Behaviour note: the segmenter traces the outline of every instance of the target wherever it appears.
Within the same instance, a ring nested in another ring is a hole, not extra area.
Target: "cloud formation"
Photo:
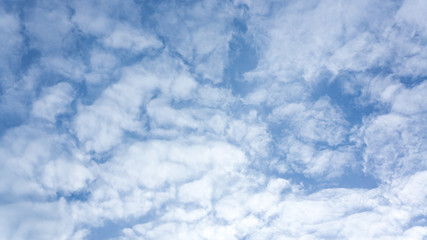
[[[391,1],[257,1],[247,0],[225,1],[66,1],[45,0],[36,2],[20,1],[0,2],[0,227],[0,239],[222,239],[425,239],[427,235],[427,152],[426,95],[427,27],[423,14],[427,9],[427,4],[419,0]]]

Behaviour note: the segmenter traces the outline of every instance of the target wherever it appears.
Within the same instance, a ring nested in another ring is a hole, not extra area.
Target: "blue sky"
[[[146,1],[142,0],[106,1],[69,0],[11,1],[0,1],[0,208],[0,239],[66,239],[81,240],[104,239],[365,239],[425,239],[427,235],[427,25],[427,2],[422,0],[278,1],[231,0],[227,1]]]

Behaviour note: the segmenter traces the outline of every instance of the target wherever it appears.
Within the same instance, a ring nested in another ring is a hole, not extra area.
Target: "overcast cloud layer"
[[[85,0],[51,1],[2,0],[0,7],[0,240],[91,239],[152,240],[189,239],[368,239],[427,240],[427,0],[276,1],[238,0],[216,1],[156,1],[146,0],[89,1]]]

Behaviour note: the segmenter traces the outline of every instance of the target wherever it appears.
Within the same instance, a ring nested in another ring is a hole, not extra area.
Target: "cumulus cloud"
[[[152,36],[128,27],[124,26],[120,26],[110,35],[104,39],[104,44],[109,47],[129,50],[130,51],[140,51],[147,48],[156,48],[161,47],[161,43],[156,39]]]
[[[427,4],[417,0],[393,1],[254,1],[250,0],[228,1],[66,1],[45,0],[30,4],[8,1],[0,3],[0,210],[0,239],[243,239],[424,239],[427,235],[426,98],[426,24],[423,17]]]
[[[67,83],[60,83],[47,89],[46,89],[40,99],[34,102],[32,112],[33,115],[38,117],[43,118],[49,121],[54,122],[57,115],[65,112],[68,110],[70,102],[73,100],[73,90],[71,86]]]

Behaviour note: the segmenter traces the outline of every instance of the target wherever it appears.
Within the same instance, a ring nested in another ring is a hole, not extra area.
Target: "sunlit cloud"
[[[67,1],[44,0],[40,1],[5,1],[0,3],[0,216],[0,239],[123,239],[425,239],[427,235],[427,84],[427,26],[424,15],[427,4],[420,0],[390,1],[257,1],[247,0],[225,1]]]

